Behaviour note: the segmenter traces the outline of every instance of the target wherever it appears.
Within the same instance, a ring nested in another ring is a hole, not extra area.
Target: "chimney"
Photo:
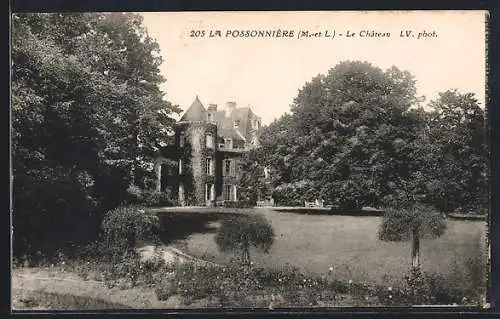
[[[230,101],[232,102],[226,102],[226,108],[229,114],[231,114],[231,113],[236,107],[236,102]]]
[[[217,104],[209,104],[208,108],[206,109],[210,112],[217,112]]]

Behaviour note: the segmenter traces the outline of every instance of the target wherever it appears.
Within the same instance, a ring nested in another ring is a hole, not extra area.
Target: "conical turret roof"
[[[207,112],[200,100],[198,96],[197,95],[195,99],[193,102],[190,107],[189,107],[181,118],[180,121],[207,121]]]

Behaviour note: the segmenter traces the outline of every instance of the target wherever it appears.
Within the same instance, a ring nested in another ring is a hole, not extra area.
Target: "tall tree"
[[[485,210],[487,205],[488,188],[487,181],[487,164],[488,156],[485,142],[484,113],[473,94],[469,93],[462,94],[455,90],[450,90],[440,94],[438,99],[430,103],[431,111],[428,118],[428,126],[423,135],[427,137],[428,144],[433,146],[433,150],[427,150],[427,154],[432,154],[432,158],[427,158],[436,165],[431,174],[432,180],[428,182],[429,193],[433,195],[432,199],[440,210],[447,212],[460,211],[465,213],[470,211]]]
[[[360,207],[365,205],[378,206],[382,204],[382,199],[392,191],[388,182],[397,174],[404,173],[406,158],[404,153],[398,154],[396,149],[402,144],[410,144],[417,137],[419,129],[424,123],[420,112],[412,110],[421,100],[416,96],[415,81],[411,75],[394,67],[384,71],[366,62],[352,61],[343,61],[330,70],[325,76],[321,74],[315,77],[300,90],[291,107],[292,113],[281,118],[267,128],[272,134],[263,134],[264,138],[261,144],[264,150],[262,162],[272,166],[276,173],[275,186],[282,185],[284,194],[297,194],[295,201],[311,200],[311,197],[320,197],[333,204],[348,208]],[[307,185],[308,192],[303,192],[300,185]]]
[[[79,13],[75,14],[15,14],[12,19],[12,125],[14,185],[14,223],[15,245],[26,239],[24,247],[42,243],[29,235],[42,233],[51,234],[53,242],[63,242],[69,238],[62,238],[61,228],[74,228],[78,231],[68,233],[90,233],[91,229],[82,229],[79,224],[93,216],[99,219],[98,211],[117,205],[121,200],[132,177],[130,173],[143,161],[153,156],[173,123],[170,115],[180,110],[166,100],[158,86],[164,81],[158,68],[162,61],[157,43],[146,34],[139,15],[127,13]],[[75,195],[67,197],[64,193],[52,192],[63,180],[73,187]],[[62,216],[71,215],[67,224],[59,223],[58,214]],[[99,222],[95,222],[93,229],[98,229]],[[39,223],[39,219],[45,219],[48,223]]]

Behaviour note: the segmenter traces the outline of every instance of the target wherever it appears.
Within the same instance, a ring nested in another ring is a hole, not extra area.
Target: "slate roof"
[[[214,119],[216,123],[219,137],[221,137],[248,142],[250,142],[252,137],[251,134],[252,130],[251,121],[256,116],[249,107],[234,107],[228,115],[227,110],[218,110],[215,114]],[[179,121],[208,121],[207,112],[197,95],[191,106],[189,107]],[[234,127],[234,122],[239,120],[239,124],[237,128]]]
[[[206,110],[199,99],[197,95],[195,99],[193,102],[190,107],[189,107],[181,118],[180,121],[207,121],[207,114]]]

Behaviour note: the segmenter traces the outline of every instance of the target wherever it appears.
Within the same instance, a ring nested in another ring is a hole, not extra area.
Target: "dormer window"
[[[235,120],[233,123],[234,128],[238,128],[240,124],[240,120]]]
[[[226,138],[225,140],[225,144],[227,149],[232,149],[233,147],[232,139],[230,138]]]
[[[209,113],[207,115],[208,122],[211,123],[212,121],[212,115],[213,114]]]

